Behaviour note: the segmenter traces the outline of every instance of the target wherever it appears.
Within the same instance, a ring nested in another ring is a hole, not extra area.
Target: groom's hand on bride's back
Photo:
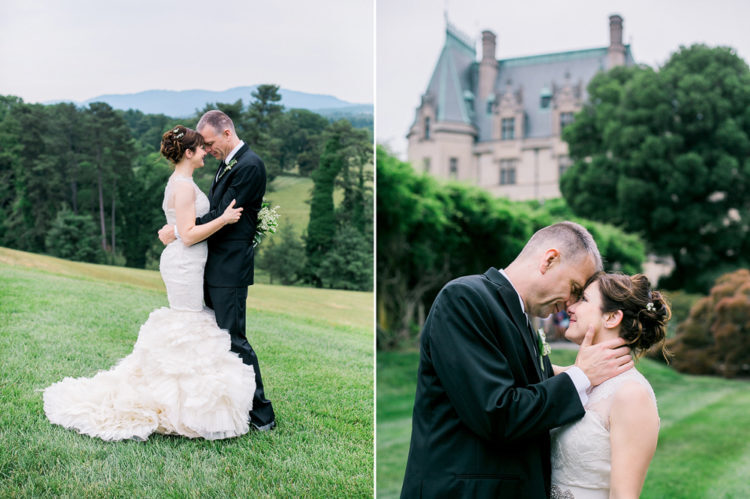
[[[628,370],[634,366],[630,348],[625,345],[625,340],[620,337],[592,345],[594,334],[594,327],[589,327],[581,344],[575,363],[584,373],[588,378],[592,386],[596,386],[610,378]]]

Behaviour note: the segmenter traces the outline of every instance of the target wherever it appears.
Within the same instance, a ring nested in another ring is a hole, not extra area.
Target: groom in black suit
[[[633,366],[632,361],[622,339],[590,346],[592,332],[580,350],[575,364],[555,376],[549,359],[539,351],[539,340],[530,323],[529,316],[543,317],[562,309],[581,292],[589,276],[601,268],[601,258],[591,234],[578,224],[565,222],[541,229],[531,238],[517,258],[504,270],[489,269],[485,274],[461,277],[448,283],[436,297],[422,331],[417,389],[413,414],[411,443],[401,497],[492,498],[544,498],[550,495],[550,429],[583,417],[587,389]]]
[[[241,219],[235,224],[227,225],[208,238],[208,254],[204,275],[204,298],[206,305],[214,310],[218,326],[229,331],[231,339],[231,350],[239,355],[245,364],[252,365],[255,371],[256,388],[253,399],[253,407],[250,413],[250,424],[258,431],[272,430],[276,425],[272,403],[266,398],[257,356],[246,337],[246,306],[248,286],[253,284],[254,270],[254,252],[253,243],[257,220],[266,186],[266,171],[263,161],[237,136],[232,120],[224,113],[215,109],[204,114],[199,121],[196,130],[204,137],[206,151],[221,161],[209,191],[210,212],[196,219],[196,225],[207,223],[221,215],[230,203],[235,200],[235,206],[244,208]],[[160,239],[166,244],[175,238],[169,225],[169,229],[160,231]]]

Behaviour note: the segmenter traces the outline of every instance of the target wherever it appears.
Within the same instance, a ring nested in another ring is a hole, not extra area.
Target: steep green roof
[[[515,67],[529,65],[539,65],[570,61],[581,59],[589,59],[604,56],[608,53],[608,47],[585,49],[527,56],[517,57],[498,60],[498,63],[510,67]],[[626,53],[630,51],[630,45],[625,45]]]

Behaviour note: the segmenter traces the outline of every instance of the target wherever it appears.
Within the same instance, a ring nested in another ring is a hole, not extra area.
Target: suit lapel
[[[239,162],[240,157],[246,152],[249,150],[249,145],[248,147],[247,143],[243,143],[243,144],[236,154],[234,155],[232,159],[237,159]]]
[[[213,198],[215,192],[219,184],[228,174],[223,175],[219,178],[220,173],[226,165],[225,161],[221,161],[218,169],[214,177],[209,193],[209,200]],[[230,162],[235,160],[239,161],[240,157],[247,151],[249,150],[249,146],[245,143],[244,143],[237,152],[232,158]]]
[[[510,282],[494,268],[490,268],[484,275],[491,281],[498,286],[498,293],[508,309],[511,313],[511,318],[516,327],[534,368],[539,380],[545,379],[540,367],[537,347],[534,342],[534,333],[522,309],[517,292],[513,288]]]
[[[213,196],[214,191],[218,183],[218,177],[225,165],[224,160],[220,161],[220,162],[211,185],[209,192],[209,201]]]

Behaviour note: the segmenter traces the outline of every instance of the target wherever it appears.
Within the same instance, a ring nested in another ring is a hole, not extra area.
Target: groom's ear
[[[550,248],[544,253],[543,258],[540,264],[539,270],[541,274],[545,274],[554,264],[559,264],[560,260],[560,254],[558,250],[554,248]]]

